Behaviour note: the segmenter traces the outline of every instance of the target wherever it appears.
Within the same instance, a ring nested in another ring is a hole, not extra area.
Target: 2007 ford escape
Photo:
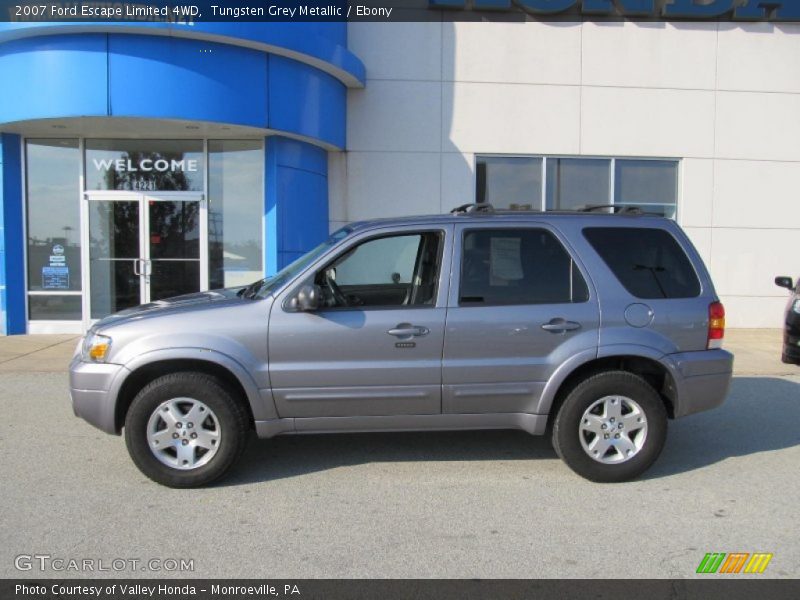
[[[281,434],[364,431],[518,428],[537,435],[548,433],[559,456],[577,473],[596,482],[624,481],[638,476],[655,461],[664,445],[668,420],[716,407],[725,400],[731,377],[733,355],[721,349],[725,317],[704,264],[682,230],[672,220],[640,214],[503,212],[480,205],[462,207],[448,215],[379,220],[352,224],[274,276],[244,288],[192,294],[127,310],[98,321],[86,335],[69,369],[74,413],[108,433],[124,433],[130,455],[143,474],[173,488],[204,485],[224,475],[243,451],[250,428],[265,438]]]

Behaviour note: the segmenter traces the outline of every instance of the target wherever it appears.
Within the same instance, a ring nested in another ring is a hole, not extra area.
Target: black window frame
[[[520,306],[548,306],[585,304],[592,301],[592,290],[589,284],[589,279],[582,266],[575,258],[575,254],[565,240],[555,231],[539,223],[521,226],[485,226],[467,227],[462,230],[459,252],[457,306],[463,308],[507,307]],[[586,292],[585,299],[577,301],[573,300],[566,302],[511,302],[507,303],[485,302],[464,302],[462,293],[463,289],[464,277],[465,240],[467,235],[477,231],[500,231],[504,232],[525,231],[537,231],[549,234],[560,246],[570,261],[573,268],[582,281]]]

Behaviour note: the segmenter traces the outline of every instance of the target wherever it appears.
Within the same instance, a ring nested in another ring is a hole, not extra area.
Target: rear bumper
[[[115,385],[127,370],[122,365],[90,363],[82,362],[77,356],[70,365],[70,396],[74,414],[105,432],[118,434],[115,421],[115,410],[116,400]]]
[[[675,385],[674,414],[676,418],[716,408],[723,403],[728,393],[732,376],[733,354],[724,350],[716,349],[703,351],[672,354],[664,357],[672,372]]]

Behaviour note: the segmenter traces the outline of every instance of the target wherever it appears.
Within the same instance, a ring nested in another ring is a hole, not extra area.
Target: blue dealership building
[[[1,228],[0,245],[0,303],[3,333],[77,332],[104,315],[134,305],[182,293],[247,283],[277,270],[328,236],[328,152],[345,149],[347,88],[363,87],[366,73],[362,62],[347,49],[347,23],[26,23],[0,23],[0,182]]]

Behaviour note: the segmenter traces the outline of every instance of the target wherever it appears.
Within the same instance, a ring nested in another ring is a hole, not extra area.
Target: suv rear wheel
[[[246,411],[239,400],[216,378],[200,372],[180,372],[159,377],[142,389],[132,402],[125,421],[125,438],[129,453],[137,467],[149,478],[163,485],[180,488],[200,486],[210,483],[226,473],[243,452],[248,437],[248,423]]]
[[[559,410],[553,426],[552,441],[557,453],[572,470],[589,480],[597,482],[620,482],[635,478],[649,468],[658,457],[665,443],[667,428],[667,414],[663,403],[657,392],[641,377],[625,371],[610,371],[595,375],[583,381],[569,393]]]

